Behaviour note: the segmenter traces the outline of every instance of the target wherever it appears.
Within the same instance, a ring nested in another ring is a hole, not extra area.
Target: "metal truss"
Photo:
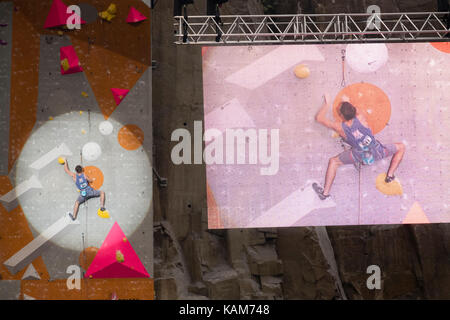
[[[196,44],[201,45],[222,44],[254,44],[285,43],[325,43],[348,42],[394,42],[417,41],[448,41],[450,34],[449,12],[415,12],[411,13],[385,13],[327,14],[266,15],[224,15],[219,17],[211,16],[175,16],[175,44]]]

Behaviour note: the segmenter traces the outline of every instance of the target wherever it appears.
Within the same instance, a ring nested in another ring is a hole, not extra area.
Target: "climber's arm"
[[[74,173],[69,170],[68,163],[67,159],[65,159],[64,168],[65,172],[69,175],[70,175],[75,181],[76,177],[75,173]]]
[[[326,115],[330,105],[329,104],[329,97],[328,95],[324,95],[324,101],[320,109],[316,115],[315,120],[326,127],[331,129],[335,131],[340,135],[344,137],[345,137],[345,133],[343,131],[341,123],[337,121],[333,121],[329,119],[328,119]]]

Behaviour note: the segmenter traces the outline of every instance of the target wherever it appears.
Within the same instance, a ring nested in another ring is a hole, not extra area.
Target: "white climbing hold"
[[[94,142],[90,142],[86,144],[85,144],[82,149],[82,154],[83,158],[87,161],[93,161],[97,160],[100,156],[102,151],[101,150],[101,146]]]
[[[99,124],[99,130],[102,135],[110,135],[113,131],[113,125],[108,121],[104,121]]]

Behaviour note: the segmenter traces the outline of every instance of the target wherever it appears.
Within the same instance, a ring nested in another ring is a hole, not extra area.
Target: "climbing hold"
[[[63,157],[59,157],[58,160],[59,163],[63,165],[64,163],[65,165],[65,159]]]
[[[81,131],[82,134],[86,134],[86,132],[83,128]]]
[[[116,253],[116,261],[120,263],[124,262],[124,256],[120,250],[117,250]]]
[[[107,219],[105,218],[110,218],[109,212],[106,210],[102,211],[101,209],[98,209],[97,214],[100,218]]]
[[[82,91],[81,94],[83,97],[88,97],[88,94],[86,92]],[[80,110],[80,112],[81,112],[81,111]]]
[[[404,224],[417,224],[430,223],[430,222],[424,211],[422,209],[417,201],[413,203],[413,204],[409,211],[402,222]]]
[[[116,103],[116,105],[119,105],[124,98],[129,92],[129,90],[125,89],[115,88],[111,88],[112,93]]]
[[[84,71],[83,70],[79,63],[79,60],[73,47],[74,46],[65,46],[67,47],[62,47],[60,48],[61,70],[61,74],[65,75],[66,74],[70,74],[80,72]]]
[[[108,135],[112,133],[113,131],[113,125],[108,121],[104,121],[99,124],[99,130],[102,135]]]
[[[295,75],[299,78],[304,79],[302,78],[306,78],[310,75],[310,71],[309,69],[306,65],[302,64],[301,64],[297,66],[296,66],[294,70]]]
[[[126,21],[128,23],[135,23],[146,20],[148,18],[145,16],[133,7],[131,7]]]
[[[79,111],[79,114],[82,115],[83,113],[83,111]]]
[[[60,36],[63,36],[64,34],[64,32],[60,30],[56,33]]]
[[[53,120],[54,119],[51,115],[49,118],[49,120]]]
[[[70,67],[69,64],[67,57],[66,59],[61,60],[61,66],[63,67],[64,71],[68,71]]]
[[[387,173],[382,173],[377,176],[376,181],[376,188],[382,193],[386,195],[402,195],[403,193],[402,187],[399,181],[396,179],[388,183],[385,182],[386,174]]]
[[[115,4],[113,3],[111,3],[107,9],[107,10],[104,11],[99,13],[99,16],[103,19],[109,22],[114,18],[115,18],[117,12],[117,8]]]
[[[127,240],[125,236],[122,240],[124,241],[122,242],[126,242]]]

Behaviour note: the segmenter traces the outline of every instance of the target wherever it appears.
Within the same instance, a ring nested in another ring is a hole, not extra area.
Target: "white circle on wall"
[[[113,126],[111,122],[107,121],[102,121],[99,125],[99,130],[102,135],[110,135],[113,131]]]
[[[100,156],[102,151],[100,145],[94,142],[89,142],[84,145],[82,149],[82,154],[83,158],[87,161],[93,161],[97,160]]]
[[[386,45],[382,43],[375,43],[371,44],[348,44],[346,48],[346,61],[353,70],[362,73],[368,73],[376,71],[380,68],[387,62],[388,58],[388,51]]]

